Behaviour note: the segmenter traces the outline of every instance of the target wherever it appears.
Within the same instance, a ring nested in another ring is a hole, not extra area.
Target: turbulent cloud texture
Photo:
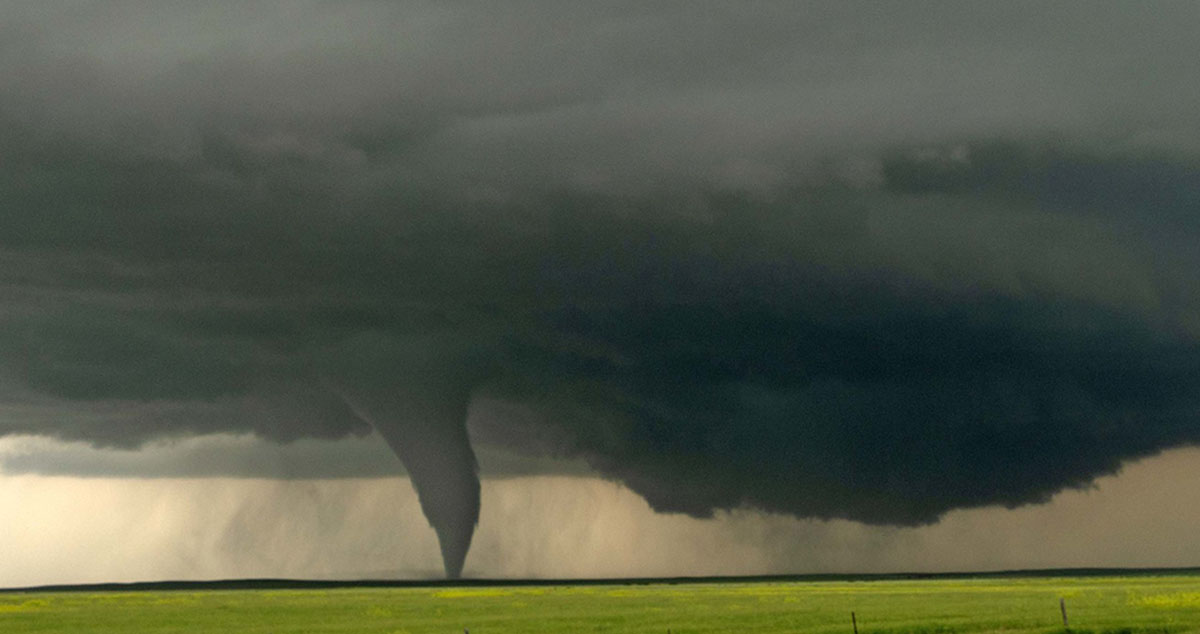
[[[44,4],[4,7],[0,37],[0,434],[35,434],[125,448],[167,437],[248,432],[279,442],[380,432],[405,460],[431,522],[447,502],[452,524],[475,523],[479,485],[464,420],[481,443],[534,455],[582,459],[663,510],[702,516],[737,507],[886,524],[927,524],[953,508],[1034,503],[1118,469],[1123,461],[1200,440],[1200,120],[1195,5],[916,3],[607,5],[525,2],[502,10],[486,4]]]

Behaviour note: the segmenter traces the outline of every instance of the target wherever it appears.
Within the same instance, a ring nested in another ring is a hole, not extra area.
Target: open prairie
[[[557,585],[441,585],[426,587],[338,587],[295,589],[221,589],[24,592],[0,592],[0,632],[123,632],[295,632],[442,633],[469,631],[473,634],[585,632],[778,632],[853,633],[852,611],[860,634],[916,632],[1063,632],[1059,601],[1064,599],[1071,632],[1180,632],[1200,630],[1200,574],[1152,576],[988,577],[963,578]]]

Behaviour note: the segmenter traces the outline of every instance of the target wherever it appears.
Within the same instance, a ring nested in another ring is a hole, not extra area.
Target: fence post
[[[852,611],[851,614],[852,619],[852,623],[854,634],[858,634],[858,632],[856,620],[856,616],[854,611]]]
[[[1068,628],[1068,621],[1067,612],[1065,606],[1065,599],[1060,597],[1060,609],[1064,628]]]

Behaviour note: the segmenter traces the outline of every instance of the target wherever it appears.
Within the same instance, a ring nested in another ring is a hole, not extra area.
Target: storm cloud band
[[[454,489],[435,502],[438,485],[418,482],[422,507],[451,549],[446,570],[458,572],[478,513],[479,480],[463,420],[479,442],[535,456],[579,457],[645,497],[655,509],[702,516],[735,507],[888,524],[924,524],[957,507],[1030,504],[1118,469],[1124,461],[1200,440],[1200,161],[1197,72],[1193,6],[912,4],[758,5],[740,10],[704,3],[648,9],[534,2],[508,13],[480,5],[104,5],[6,7],[0,65],[0,434],[35,434],[125,448],[159,438],[246,431],[277,442],[381,432],[409,467]]]

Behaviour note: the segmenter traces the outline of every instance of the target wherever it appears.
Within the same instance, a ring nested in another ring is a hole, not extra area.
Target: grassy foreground
[[[1076,577],[610,585],[490,586],[276,590],[241,590],[0,593],[0,633],[13,634],[23,632],[273,632],[455,633],[469,627],[471,634],[586,632],[776,632],[851,633],[851,611],[855,611],[860,634],[916,632],[1063,632],[1058,598],[1065,598],[1071,632],[1169,632],[1200,631],[1200,575],[1160,576]]]

